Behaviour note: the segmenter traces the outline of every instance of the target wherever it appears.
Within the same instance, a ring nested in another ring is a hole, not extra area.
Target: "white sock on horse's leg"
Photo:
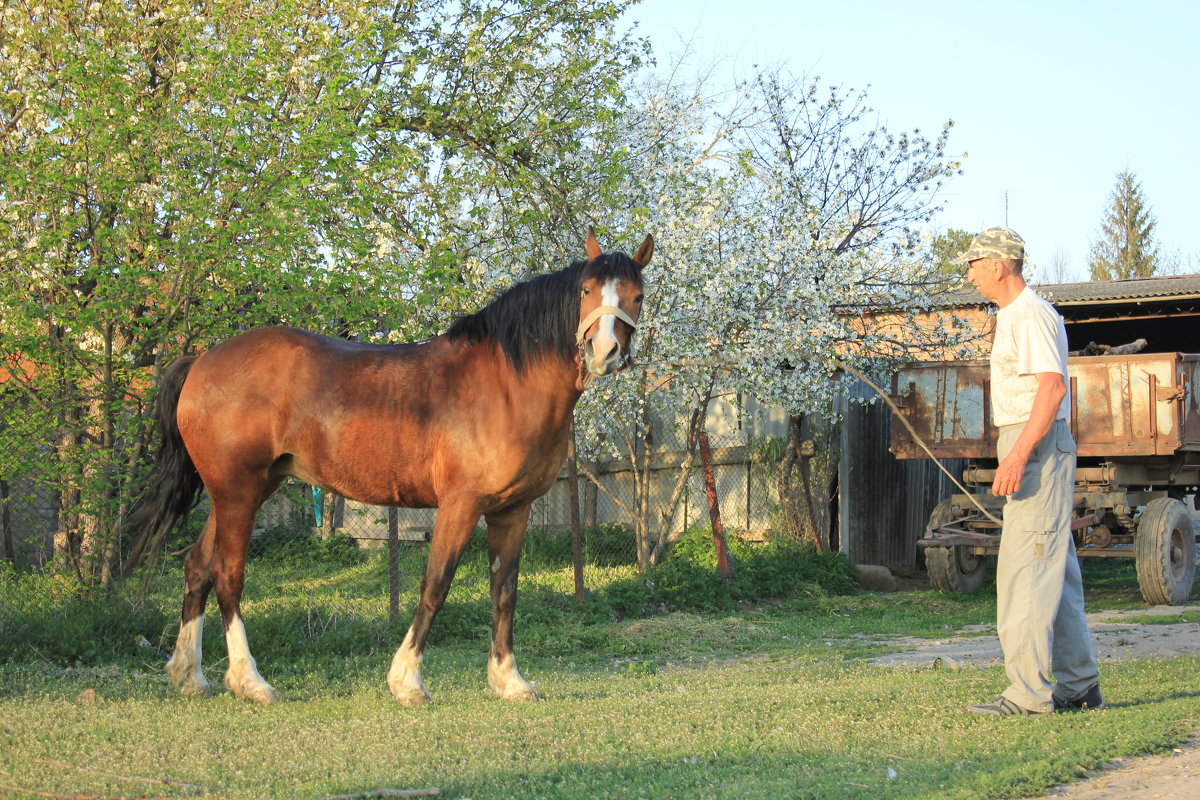
[[[514,656],[511,652],[498,660],[494,654],[489,657],[488,664],[488,684],[502,699],[514,701],[522,701],[537,700],[537,695],[531,684],[524,680],[517,669]]]
[[[240,698],[263,704],[275,703],[278,699],[272,687],[262,677],[257,670],[255,661],[250,652],[243,622],[239,614],[235,613],[226,629],[226,639],[229,658],[229,666],[225,676],[225,685]]]
[[[207,695],[210,691],[210,686],[201,669],[202,659],[202,637],[204,618],[202,614],[187,622],[182,624],[177,638],[173,655],[165,667],[169,680],[185,695]]]
[[[428,704],[431,699],[422,681],[421,672],[422,653],[418,652],[412,645],[413,632],[410,628],[403,642],[394,655],[387,677],[388,686],[396,700],[403,705],[414,706]]]

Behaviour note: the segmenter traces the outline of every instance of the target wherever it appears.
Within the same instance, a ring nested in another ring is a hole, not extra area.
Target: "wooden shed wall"
[[[931,511],[938,502],[956,491],[949,478],[929,459],[898,460],[888,450],[892,420],[891,410],[880,400],[863,405],[857,399],[874,398],[874,391],[857,379],[846,378],[850,401],[842,401],[841,446],[838,501],[841,550],[855,563],[884,565],[890,567],[916,567],[924,565],[915,543],[923,534]],[[967,460],[955,459],[942,462],[956,477],[960,477]]]

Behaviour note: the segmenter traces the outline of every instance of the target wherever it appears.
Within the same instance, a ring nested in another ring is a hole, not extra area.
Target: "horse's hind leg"
[[[479,516],[477,500],[471,497],[459,499],[443,499],[437,515],[418,606],[403,642],[393,657],[387,677],[389,689],[400,704],[408,706],[424,705],[431,700],[422,680],[420,670],[423,653],[432,621],[444,603],[457,566]]]
[[[210,514],[202,533],[190,550],[185,563],[185,593],[179,634],[176,641],[174,652],[166,667],[168,678],[185,695],[207,695],[210,690],[209,684],[202,671],[202,637],[205,605],[209,593],[213,586],[213,562],[215,534],[215,517]]]
[[[513,701],[537,700],[537,696],[532,686],[522,678],[516,667],[513,651],[513,622],[517,593],[520,552],[531,507],[526,506],[503,514],[487,516],[489,563],[491,574],[491,592],[493,607],[493,641],[488,661],[487,673],[489,686],[503,699]]]
[[[258,508],[278,486],[279,480],[273,479],[256,494],[251,494],[252,479],[246,481],[238,491],[213,493],[214,515],[216,519],[216,556],[213,569],[214,583],[224,626],[228,655],[228,666],[224,679],[226,686],[239,698],[268,705],[277,701],[275,691],[260,675],[250,650],[240,610],[240,601],[244,585],[245,562],[255,514]]]

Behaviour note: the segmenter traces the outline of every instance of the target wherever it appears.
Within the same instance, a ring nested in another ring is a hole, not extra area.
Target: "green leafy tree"
[[[1154,235],[1156,220],[1133,173],[1127,170],[1119,173],[1098,235],[1092,246],[1089,257],[1089,267],[1092,280],[1108,280],[1149,277],[1157,273],[1160,265],[1159,246]]]
[[[318,6],[261,0],[83,3],[49,0],[0,6],[0,369],[9,392],[19,391],[24,417],[0,430],[0,479],[22,468],[60,490],[56,550],[86,580],[106,581],[136,566],[155,543],[132,544],[122,531],[147,455],[147,407],[158,371],[170,358],[256,325],[290,323],[345,336],[418,336],[442,325],[477,289],[480,262],[521,259],[530,270],[578,244],[578,232],[592,213],[595,186],[619,182],[620,157],[599,164],[579,156],[614,131],[624,76],[637,67],[645,47],[613,27],[630,0],[419,0],[403,3],[329,1]],[[41,421],[41,459],[4,464],[7,440],[26,435],[34,419]]]
[[[930,248],[935,270],[946,278],[957,282],[962,280],[965,270],[962,265],[954,263],[954,259],[968,249],[974,236],[973,232],[955,228],[950,228],[945,231],[934,236]]]

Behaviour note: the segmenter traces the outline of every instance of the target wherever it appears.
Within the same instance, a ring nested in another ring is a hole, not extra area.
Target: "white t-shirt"
[[[1050,304],[1026,286],[1013,302],[998,311],[996,328],[990,358],[991,396],[993,423],[998,426],[1028,422],[1038,385],[1036,373],[1056,372],[1062,375],[1068,389],[1057,414],[1056,419],[1068,419],[1070,411],[1069,380],[1067,376],[1067,341],[1063,319]]]

